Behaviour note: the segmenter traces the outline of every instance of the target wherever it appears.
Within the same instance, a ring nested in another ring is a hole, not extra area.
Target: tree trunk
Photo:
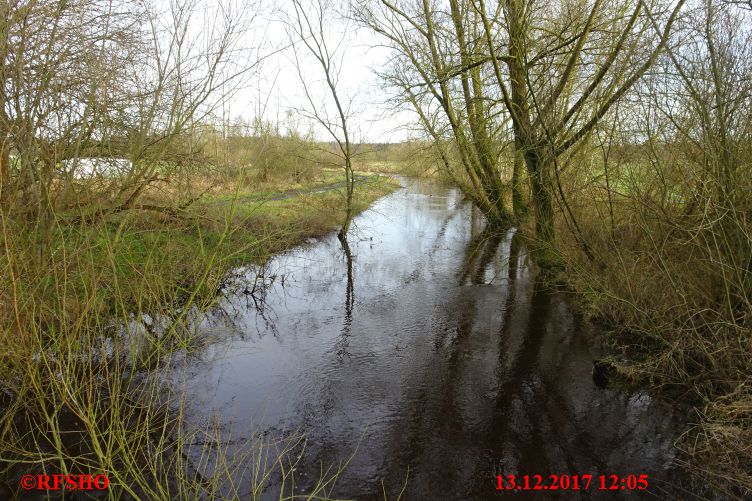
[[[523,192],[523,171],[525,163],[524,155],[521,149],[516,145],[514,153],[512,180],[512,201],[514,218],[519,222],[525,219],[529,213]]]
[[[5,104],[5,98],[0,99],[0,208],[7,209],[6,204],[9,204],[9,198],[11,187],[11,177],[10,152],[11,136],[9,130],[9,121],[4,108]]]
[[[352,206],[354,190],[354,175],[351,162],[349,144],[346,147],[345,169],[346,179],[346,198],[345,219],[341,228],[338,234],[339,239],[344,243],[350,226],[353,215],[353,208]]]
[[[527,60],[525,52],[528,31],[524,17],[524,3],[517,0],[508,0],[507,13],[509,20],[509,57],[507,61],[511,93],[510,112],[513,118],[516,150],[523,152],[532,188],[532,193],[535,210],[537,248],[535,249],[537,262],[544,269],[556,268],[561,263],[555,248],[554,213],[553,194],[550,176],[550,158],[544,150],[544,143],[534,131],[526,81],[526,68],[523,62]]]
[[[554,208],[552,184],[549,173],[550,169],[549,163],[544,160],[541,155],[533,151],[525,155],[531,181],[535,210],[535,224],[537,245],[535,250],[538,264],[545,269],[553,269],[559,267],[561,263],[560,257],[556,250],[555,245]]]

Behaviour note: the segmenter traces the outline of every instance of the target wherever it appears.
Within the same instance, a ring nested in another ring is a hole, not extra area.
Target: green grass
[[[186,397],[178,387],[155,376],[162,367],[173,367],[210,342],[195,332],[192,313],[212,305],[224,277],[235,265],[264,262],[274,253],[338,228],[344,217],[344,190],[315,191],[338,181],[338,174],[332,171],[307,184],[294,185],[301,195],[259,202],[260,194],[292,192],[290,186],[279,182],[273,189],[217,192],[189,206],[177,216],[144,210],[127,211],[86,223],[66,224],[68,214],[60,214],[44,255],[39,254],[34,230],[0,213],[2,245],[0,268],[8,280],[0,298],[0,340],[5,348],[0,353],[0,423],[0,498],[11,498],[23,473],[107,473],[110,480],[108,499],[229,499],[262,497],[272,475],[280,478],[284,500],[301,496],[295,485],[295,466],[305,447],[305,437],[264,437],[241,446],[230,445],[217,422],[191,423],[183,416]],[[356,184],[355,209],[361,212],[377,199],[399,186],[390,178],[374,176]],[[324,465],[319,482],[305,498],[327,500],[343,465]],[[240,493],[234,481],[242,471],[252,476],[252,492]],[[149,330],[145,318],[154,319]]]
[[[308,184],[295,185],[299,196],[282,184],[272,194],[285,194],[286,198],[266,201],[259,192],[215,193],[189,206],[178,218],[148,211],[128,211],[91,224],[60,225],[55,228],[49,253],[43,262],[28,258],[34,254],[33,239],[22,233],[8,238],[11,254],[19,254],[13,264],[17,278],[19,302],[33,306],[30,321],[59,328],[86,312],[94,317],[125,316],[135,311],[160,310],[164,305],[180,304],[189,298],[210,305],[224,276],[234,267],[246,264],[262,264],[276,253],[337,229],[345,218],[344,187],[316,191],[339,183],[341,175],[334,171]],[[355,215],[378,199],[400,186],[391,178],[374,175],[356,181],[354,203]]]
[[[99,295],[103,303],[128,305],[143,297],[142,289],[157,277],[169,284],[155,299],[162,302],[171,292],[178,300],[195,290],[208,266],[213,266],[212,275],[216,278],[235,266],[252,263],[260,264],[276,253],[294,246],[311,237],[318,237],[338,228],[345,218],[344,187],[317,192],[345,179],[338,173],[330,173],[322,179],[312,183],[295,185],[300,194],[293,194],[291,188],[281,187],[274,191],[213,194],[197,202],[186,211],[184,219],[160,218],[150,213],[131,214],[90,227],[65,228],[59,231],[57,255],[76,256],[84,252],[87,266],[93,267],[102,278]],[[373,175],[356,183],[354,203],[355,214],[364,210],[376,200],[397,188],[399,184],[391,178]],[[74,296],[85,294],[87,283],[74,281],[68,292]],[[42,276],[43,289],[53,289],[55,269]],[[108,297],[115,283],[124,301],[115,303]],[[206,283],[200,292],[204,295],[211,295],[215,280]],[[286,198],[273,201],[263,198],[283,194]],[[77,268],[75,261],[71,266]]]
[[[214,224],[204,225],[206,236],[215,242],[221,229],[220,221],[231,221],[232,230],[225,244],[228,248],[222,253],[233,256],[234,261],[247,261],[260,262],[267,259],[270,255],[293,246],[310,237],[320,236],[339,227],[345,216],[345,187],[338,185],[344,182],[344,175],[332,173],[322,181],[299,186],[293,189],[280,189],[272,191],[217,196],[206,199],[195,209],[209,215]],[[382,176],[371,175],[366,178],[357,180],[355,185],[354,206],[356,214],[364,210],[377,199],[395,190],[399,185],[394,179]],[[275,199],[278,195],[286,198]]]
[[[394,174],[399,174],[412,177],[441,177],[441,172],[437,169],[435,161],[422,159],[413,159],[411,160],[405,160],[397,161],[393,160],[371,161],[361,161],[356,164],[356,170],[364,172]]]

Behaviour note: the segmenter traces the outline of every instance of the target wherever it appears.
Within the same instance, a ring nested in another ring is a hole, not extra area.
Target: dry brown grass
[[[572,235],[571,226],[559,221],[560,250],[567,260],[567,271],[562,279],[577,292],[583,313],[608,327],[616,348],[622,353],[615,362],[622,375],[633,382],[646,385],[677,401],[693,404],[698,410],[696,420],[676,444],[684,453],[683,460],[718,489],[742,500],[752,496],[752,386],[752,270],[749,266],[752,249],[752,221],[748,197],[736,196],[752,188],[748,179],[740,179],[734,201],[720,199],[715,191],[696,193],[697,203],[686,199],[676,204],[677,197],[639,179],[623,178],[609,201],[602,178],[580,177],[574,171],[566,185],[573,210],[584,238],[597,258],[589,262]],[[693,184],[697,167],[669,158],[658,165],[670,176],[684,180],[676,186]]]

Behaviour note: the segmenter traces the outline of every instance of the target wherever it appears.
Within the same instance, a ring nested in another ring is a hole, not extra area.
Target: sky
[[[251,46],[259,46],[259,33],[263,33],[264,39],[260,53],[267,54],[257,74],[244,77],[243,86],[233,94],[223,113],[232,120],[239,116],[250,122],[259,115],[270,121],[280,123],[283,131],[291,120],[302,133],[312,128],[317,140],[331,140],[325,129],[303,116],[311,107],[305,96],[303,84],[297,71],[285,23],[280,20],[285,11],[268,9],[254,21],[254,27],[243,42]],[[351,104],[352,116],[349,127],[354,131],[356,141],[369,142],[399,142],[409,137],[405,126],[415,119],[407,109],[395,114],[386,103],[389,95],[374,72],[385,64],[389,56],[389,50],[379,45],[381,41],[373,32],[332,16],[328,18],[327,37],[332,46],[341,41],[338,47],[339,66],[347,70],[339,72],[338,91],[342,100]],[[303,76],[316,103],[322,105],[329,113],[335,110],[330,94],[324,86],[323,72],[319,64],[301,43],[296,43]]]

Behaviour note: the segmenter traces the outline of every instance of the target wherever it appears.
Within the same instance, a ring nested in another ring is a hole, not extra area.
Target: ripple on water
[[[497,235],[483,231],[482,222],[456,190],[428,182],[403,180],[407,187],[383,199],[355,220],[352,239],[352,297],[348,291],[348,265],[334,234],[275,258],[269,266],[290,279],[267,289],[263,314],[238,295],[224,299],[238,312],[219,356],[203,364],[187,383],[196,415],[217,412],[225,420],[281,430],[302,430],[308,437],[307,453],[300,468],[310,485],[318,476],[321,461],[328,464],[343,460],[358,449],[333,494],[366,499],[380,496],[382,478],[388,493],[396,494],[401,489],[409,466],[410,478],[404,499],[484,499],[494,497],[495,474],[646,474],[663,485],[662,497],[671,499],[673,447],[678,422],[669,408],[645,395],[630,395],[596,387],[590,377],[594,352],[587,339],[588,329],[573,318],[564,297],[538,284],[528,256],[514,229]],[[232,335],[238,330],[249,335]]]

